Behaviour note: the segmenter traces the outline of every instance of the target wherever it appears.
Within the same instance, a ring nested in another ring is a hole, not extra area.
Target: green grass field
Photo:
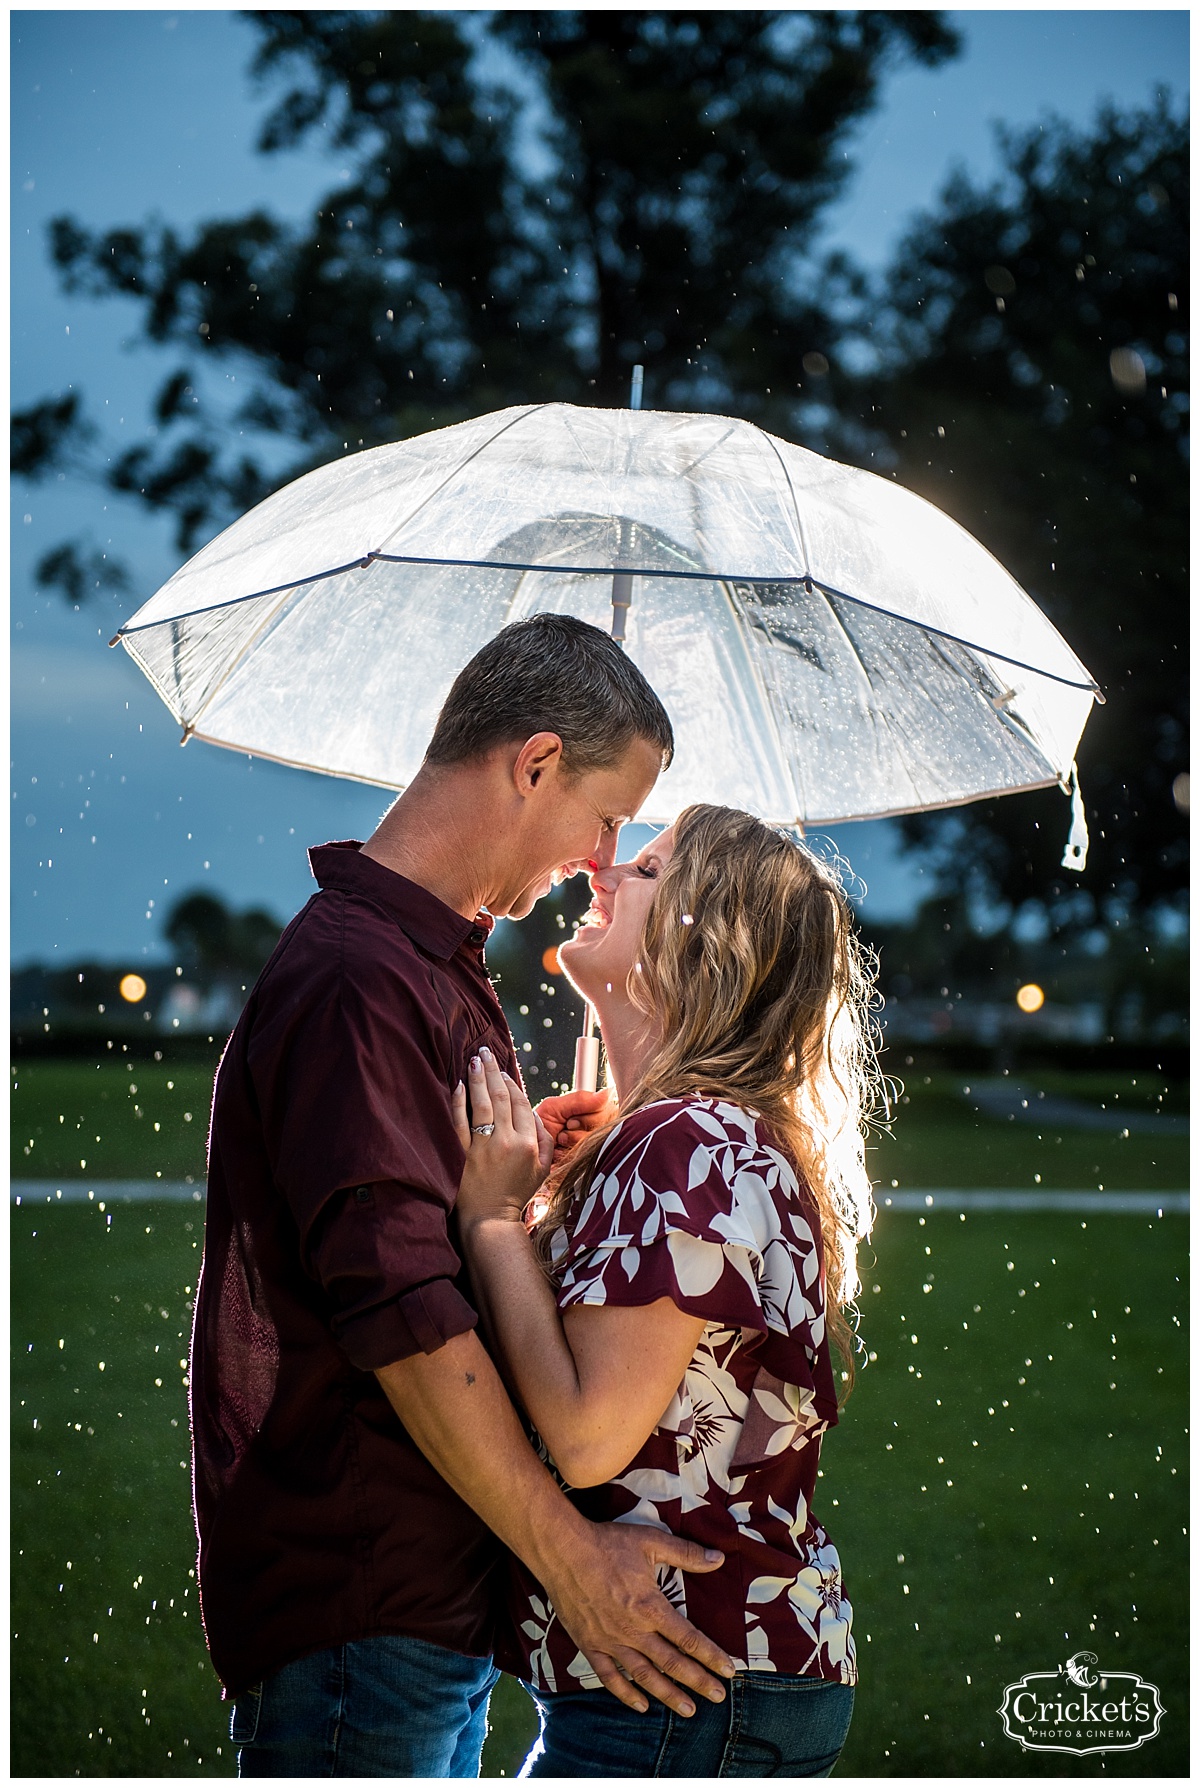
[[[20,1063],[12,1072],[12,1172],[15,1178],[202,1178],[214,1068],[196,1064],[196,1063],[33,1061]],[[872,1175],[886,1188],[894,1178],[903,1187],[1006,1187],[1172,1189],[1188,1185],[1188,1137],[1122,1136],[1049,1127],[1044,1132],[976,1114],[961,1091],[971,1077],[947,1072],[909,1071],[890,1135],[876,1137],[870,1157]],[[1149,1074],[1041,1074],[1045,1090],[1099,1103],[1117,1098],[1122,1109],[1153,1110],[1164,1093],[1163,1109],[1186,1110],[1186,1089]]]
[[[827,1438],[818,1511],[839,1546],[856,1617],[861,1679],[842,1775],[1186,1775],[1187,1307],[1185,1219],[1059,1214],[887,1214],[863,1254],[862,1338],[871,1354],[840,1426]],[[234,1774],[226,1720],[198,1625],[188,1478],[184,1358],[202,1237],[198,1206],[150,1205],[23,1207],[12,1212],[13,1384],[12,1409],[12,1773],[36,1776]],[[78,1139],[101,1136],[78,1147],[89,1177],[180,1177],[195,1170],[207,1112],[207,1070],[22,1063],[14,1101],[16,1173],[62,1174]],[[1087,1647],[1108,1667],[1135,1670],[1158,1685],[1167,1711],[1160,1736],[1143,1751],[1104,1758],[1026,1755],[1002,1735],[996,1710],[1005,1684]],[[947,1084],[919,1077],[897,1122],[890,1172],[905,1185],[1026,1185],[1009,1146],[1037,1134],[974,1119]],[[1098,1173],[1043,1179],[1043,1184],[1186,1186],[1186,1165],[1168,1175],[1162,1143],[1068,1134],[1061,1145]],[[507,1680],[495,1699],[484,1773],[513,1775],[532,1727],[521,1690]],[[949,1173],[951,1131],[975,1132],[976,1149]],[[38,1164],[20,1152],[33,1137]]]
[[[998,1187],[1062,1189],[1093,1188],[1163,1190],[1188,1187],[1190,1146],[1186,1135],[1147,1136],[1028,1125],[994,1119],[974,1111],[963,1089],[971,1086],[971,1074],[905,1070],[903,1074],[904,1092],[896,1109],[891,1135],[880,1136],[868,1158],[872,1175],[886,1189],[893,1180],[901,1187]],[[1051,1093],[1122,1111],[1186,1111],[1187,1088],[1144,1073],[1051,1073],[1029,1070],[1016,1076]]]
[[[112,1179],[203,1177],[215,1065],[192,1063],[117,1062],[110,1059],[99,1062],[60,1060],[19,1062],[11,1071],[11,1171],[14,1178],[89,1177]]]

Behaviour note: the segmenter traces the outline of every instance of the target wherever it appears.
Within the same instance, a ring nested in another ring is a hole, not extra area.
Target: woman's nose
[[[593,892],[602,892],[611,894],[622,879],[625,865],[609,865],[595,869],[588,877],[589,885]]]

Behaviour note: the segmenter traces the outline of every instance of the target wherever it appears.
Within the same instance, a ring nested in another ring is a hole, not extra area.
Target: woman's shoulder
[[[610,1133],[597,1163],[597,1170],[611,1172],[635,1154],[642,1164],[651,1159],[666,1166],[677,1159],[688,1165],[698,1148],[720,1155],[725,1170],[745,1170],[756,1156],[765,1165],[783,1171],[794,1180],[794,1169],[761,1115],[752,1109],[716,1095],[696,1093],[649,1102],[623,1117]]]
[[[715,1095],[692,1094],[648,1103],[628,1115],[613,1131],[597,1159],[588,1203],[597,1198],[609,1206],[614,1199],[631,1200],[637,1210],[645,1196],[662,1202],[679,1226],[705,1235],[717,1224],[722,1239],[752,1235],[760,1247],[780,1229],[810,1239],[815,1227],[811,1200],[790,1156],[779,1144],[762,1115],[748,1107]]]
[[[789,1333],[813,1314],[805,1301],[805,1288],[819,1277],[819,1230],[798,1194],[797,1173],[758,1112],[722,1097],[695,1095],[654,1101],[628,1114],[600,1152],[589,1187],[568,1217],[556,1255],[563,1272],[561,1302],[604,1301],[584,1290],[602,1276],[614,1302],[626,1302],[631,1282],[642,1292],[652,1283],[692,1312],[736,1326]]]

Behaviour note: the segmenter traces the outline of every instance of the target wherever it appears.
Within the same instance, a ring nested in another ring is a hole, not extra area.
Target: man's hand
[[[571,1091],[543,1099],[535,1109],[539,1119],[554,1141],[553,1166],[559,1166],[566,1160],[571,1150],[588,1132],[601,1127],[615,1115],[615,1106],[610,1090],[604,1089],[593,1092]]]
[[[713,1702],[723,1702],[726,1693],[717,1678],[735,1674],[735,1663],[673,1608],[654,1580],[659,1566],[676,1566],[689,1571],[714,1571],[724,1562],[723,1555],[648,1525],[612,1522],[588,1529],[586,1554],[573,1553],[568,1570],[545,1576],[546,1588],[560,1620],[610,1692],[634,1711],[644,1712],[649,1704],[639,1688],[686,1717],[695,1713],[694,1704],[675,1685],[680,1682]]]
[[[644,1710],[643,1689],[683,1715],[695,1711],[680,1682],[718,1701],[725,1692],[714,1678],[734,1675],[736,1665],[715,1645],[690,1626],[656,1587],[655,1572],[663,1564],[694,1570],[717,1569],[721,1556],[648,1525],[590,1523],[564,1496],[533,1451],[477,1334],[457,1334],[431,1354],[419,1353],[377,1370],[378,1379],[406,1430],[437,1471],[544,1584],[564,1624],[610,1691],[631,1708]]]

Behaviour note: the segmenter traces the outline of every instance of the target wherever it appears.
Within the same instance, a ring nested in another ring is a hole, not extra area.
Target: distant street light
[[[129,1004],[138,1004],[145,996],[147,992],[147,983],[142,977],[136,974],[131,973],[124,976],[119,985],[120,996]]]
[[[1028,1013],[1037,1012],[1044,1005],[1045,997],[1043,989],[1036,984],[1031,983],[1021,986],[1016,995],[1016,1002],[1021,1011]]]

